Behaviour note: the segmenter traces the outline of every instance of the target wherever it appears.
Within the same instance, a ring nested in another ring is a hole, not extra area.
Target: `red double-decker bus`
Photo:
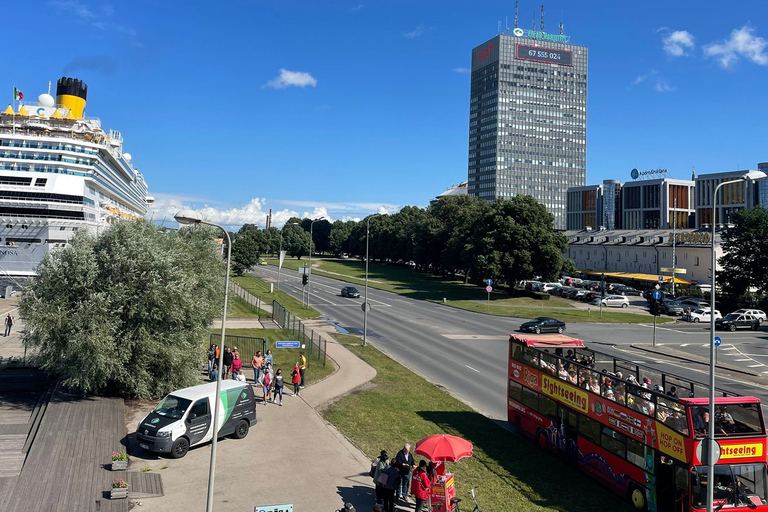
[[[588,349],[583,341],[561,335],[513,335],[509,339],[508,420],[516,429],[534,440],[541,450],[556,454],[627,499],[636,511],[680,512],[706,510],[707,486],[714,485],[714,503],[717,510],[768,510],[767,440],[759,398],[739,396],[717,389],[715,422],[716,438],[722,449],[713,479],[701,459],[701,445],[708,429],[709,403],[706,385],[646,366]]]

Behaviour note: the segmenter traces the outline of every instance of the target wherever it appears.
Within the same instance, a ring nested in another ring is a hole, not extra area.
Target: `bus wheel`
[[[631,485],[629,490],[628,497],[629,504],[631,505],[632,509],[639,512],[643,512],[647,511],[647,505],[646,496],[644,490],[640,487],[636,485]]]
[[[549,452],[549,440],[547,435],[545,431],[540,429],[537,433],[536,440],[536,444],[539,449],[544,452]]]
[[[176,459],[184,457],[187,453],[189,449],[189,443],[187,439],[182,436],[173,443],[171,451],[171,456]]]

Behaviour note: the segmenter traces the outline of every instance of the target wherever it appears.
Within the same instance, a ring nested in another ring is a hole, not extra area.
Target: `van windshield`
[[[181,419],[191,403],[190,400],[177,397],[173,395],[168,395],[157,405],[153,412],[161,416],[168,417],[174,419]]]

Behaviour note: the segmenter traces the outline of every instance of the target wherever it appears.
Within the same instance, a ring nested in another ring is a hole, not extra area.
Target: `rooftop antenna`
[[[515,3],[515,11],[514,24],[514,28],[518,28],[518,1],[516,0]]]
[[[51,91],[51,86],[52,82],[50,81],[49,80],[48,89],[47,93],[50,95]]]
[[[499,34],[502,33],[502,27],[500,19],[498,22],[497,30]]]
[[[559,31],[560,35],[563,35],[564,33],[563,14],[563,10],[561,10],[561,21],[559,25]]]
[[[544,4],[542,4],[541,7],[541,20],[540,27],[541,25],[541,30],[543,33],[545,28],[544,19],[544,12],[545,12],[544,8]]]
[[[534,10],[532,18],[532,30],[534,31],[536,30],[535,21],[535,10]]]
[[[505,25],[506,33],[508,34],[510,30],[508,22],[508,16],[505,16]]]
[[[694,181],[695,181],[696,177],[695,169],[695,165],[692,169],[692,175],[691,180]]]

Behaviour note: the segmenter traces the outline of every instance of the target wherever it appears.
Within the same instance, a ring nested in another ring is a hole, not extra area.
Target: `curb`
[[[686,354],[683,352],[669,349],[665,350],[661,348],[662,345],[655,347],[642,344],[630,344],[630,347],[640,350],[661,355],[672,357],[682,360],[708,366],[710,365],[709,361],[701,357]],[[755,377],[761,377],[761,375],[753,372],[725,364],[718,363],[714,366],[717,368]]]

